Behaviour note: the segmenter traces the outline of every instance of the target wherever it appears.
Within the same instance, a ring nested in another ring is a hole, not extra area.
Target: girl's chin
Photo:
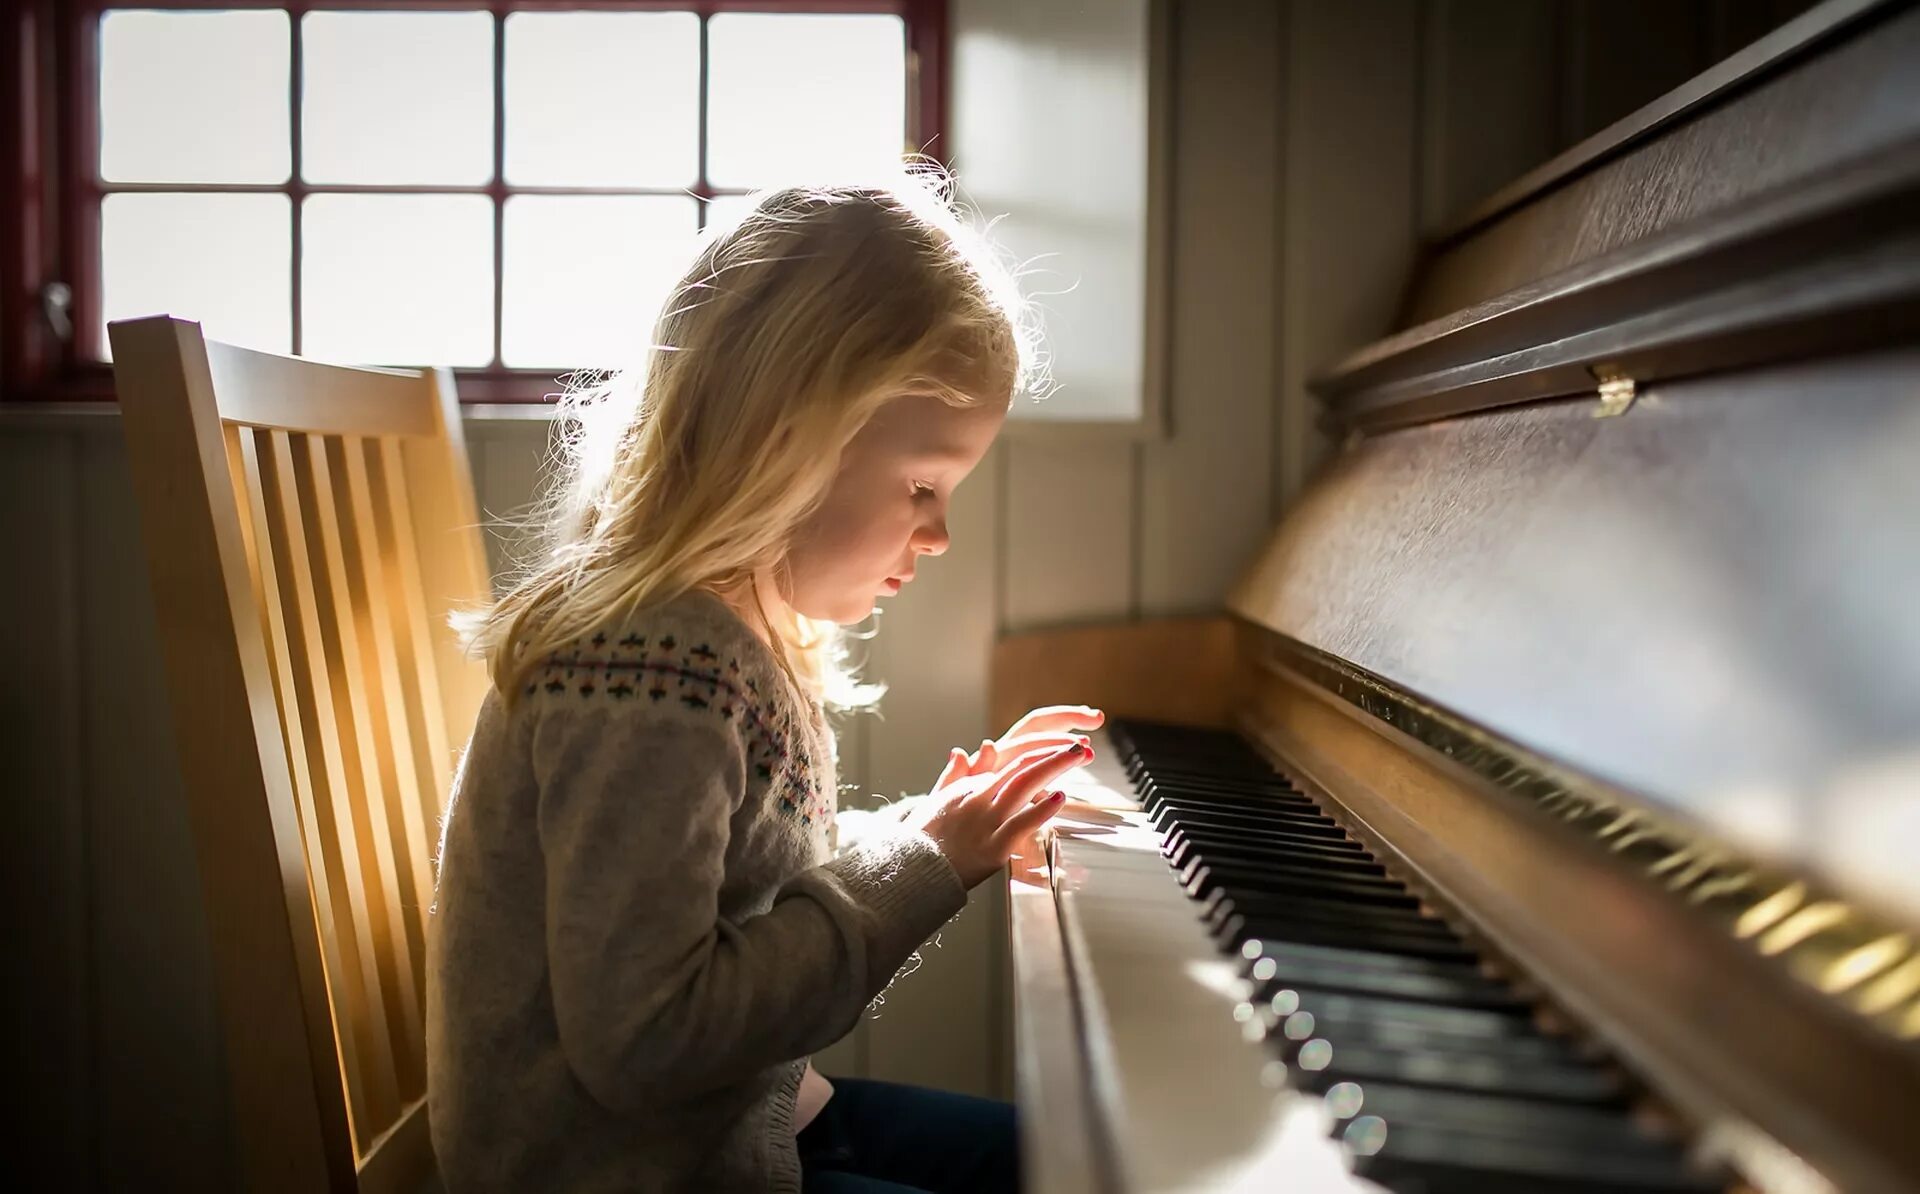
[[[870,596],[862,598],[852,598],[829,609],[824,608],[816,612],[805,610],[796,611],[811,619],[829,622],[845,627],[853,627],[871,618],[878,608],[879,597]]]

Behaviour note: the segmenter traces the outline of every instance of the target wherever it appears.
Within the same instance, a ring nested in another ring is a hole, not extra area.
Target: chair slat
[[[387,1123],[395,1112],[398,1097],[376,968],[365,965],[366,946],[374,933],[365,903],[365,883],[351,826],[339,813],[353,800],[342,750],[342,728],[335,704],[333,674],[320,603],[324,591],[306,529],[309,517],[298,460],[288,432],[272,431],[261,457],[274,545],[279,552],[294,679],[308,750],[311,800],[303,811],[314,819],[321,866],[309,854],[309,869],[325,869],[333,912],[333,951],[328,962],[339,967],[345,981],[337,987],[346,1022],[338,1031],[344,1045],[350,1039],[357,1057],[358,1081],[349,1081],[356,1142],[365,1138],[367,1125]]]
[[[379,457],[377,440],[346,440],[334,477],[345,482],[344,498],[351,512],[344,524],[354,528],[353,556],[357,557],[369,603],[364,621],[374,653],[372,683],[384,711],[387,752],[383,780],[390,795],[382,809],[395,847],[400,884],[396,909],[406,920],[407,959],[420,1000],[419,1013],[424,1016],[426,914],[434,896],[433,843],[425,816],[435,784],[435,770],[423,732],[420,690],[408,677],[412,649],[405,631],[403,565],[380,527],[368,462]]]
[[[440,437],[431,440],[405,439],[399,442],[405,460],[414,537],[440,685],[441,703],[449,742],[456,747],[466,742],[489,684],[484,671],[474,666],[448,619],[450,613],[485,600],[490,592],[489,574],[480,534],[480,518],[450,370],[436,369],[427,375],[436,392]]]
[[[302,494],[310,502],[327,581],[318,587],[324,625],[332,629],[336,713],[345,729],[342,751],[353,796],[347,811],[363,873],[364,896],[373,936],[363,942],[368,954],[364,960],[378,975],[388,1039],[384,1043],[393,1060],[399,1101],[403,1103],[425,1087],[419,1060],[424,1055],[423,1004],[411,962],[412,942],[401,898],[401,878],[386,806],[395,795],[391,741],[386,730],[385,700],[369,622],[372,605],[344,476],[345,441],[340,437],[308,436],[306,466],[312,483]]]
[[[441,761],[451,759],[455,744],[465,740],[449,734],[451,719],[447,716],[440,677],[441,662],[436,650],[431,623],[432,618],[421,579],[405,460],[397,441],[382,438],[376,445],[377,456],[370,461],[369,479],[376,510],[376,522],[384,539],[392,544],[394,557],[398,561],[401,604],[395,641],[404,644],[408,658],[403,664],[403,677],[411,678],[417,699],[420,727],[433,767],[432,805],[421,808],[426,824],[437,826],[450,794],[451,767]]]
[[[220,418],[229,422],[319,434],[353,434],[427,437],[439,433],[436,392],[421,372],[333,365],[212,342],[206,344]]]

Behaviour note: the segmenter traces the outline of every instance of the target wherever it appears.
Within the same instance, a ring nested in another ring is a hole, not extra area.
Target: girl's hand
[[[1085,743],[1074,743],[1041,754],[1029,754],[1023,762],[973,782],[957,781],[935,792],[914,809],[907,823],[927,833],[937,844],[966,887],[970,889],[999,870],[1022,841],[1055,814],[1064,804],[1064,793],[1055,791],[1038,800],[1048,784],[1071,768],[1092,759],[1092,750]]]
[[[983,741],[978,751],[970,754],[958,747],[952,749],[947,763],[932,791],[937,794],[962,780],[993,773],[1018,765],[1034,755],[1086,742],[1082,734],[1104,725],[1104,712],[1088,706],[1060,705],[1034,709],[1024,716],[999,739]]]

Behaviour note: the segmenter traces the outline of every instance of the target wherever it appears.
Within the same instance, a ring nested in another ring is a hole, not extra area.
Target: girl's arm
[[[846,1034],[915,948],[965,905],[966,891],[951,866],[926,834],[899,825],[786,882],[767,912],[733,923],[719,916],[718,899],[731,824],[745,795],[746,755],[736,724],[659,706],[609,705],[545,717],[535,732],[534,760],[541,789],[539,827],[547,871],[547,949],[560,1043],[577,1077],[599,1102],[622,1113],[693,1097],[818,1050]]]

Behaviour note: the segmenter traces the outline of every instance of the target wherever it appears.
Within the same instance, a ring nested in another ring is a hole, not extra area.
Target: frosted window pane
[[[717,233],[723,233],[739,223],[753,207],[752,195],[727,195],[713,197],[706,205],[704,229]]]
[[[492,359],[492,204],[486,197],[457,195],[316,195],[304,205],[302,297],[303,353],[338,362],[383,365],[484,365]]]
[[[492,55],[493,21],[489,13],[315,12],[304,17],[303,176],[312,182],[476,185],[492,177],[493,70]]]
[[[571,13],[513,14],[506,23],[506,118],[505,169],[508,182],[521,185],[691,186],[697,175],[699,20],[690,13]]]
[[[751,187],[801,178],[863,177],[898,165],[905,144],[905,28],[896,16],[731,13],[714,16],[710,21],[709,179],[717,187]]]
[[[111,182],[284,182],[290,169],[289,102],[289,25],[283,12],[172,13],[145,11],[108,11],[100,19],[100,177]]]
[[[199,322],[210,338],[268,351],[287,352],[290,346],[290,211],[283,195],[161,194],[109,194],[102,201],[100,250],[104,316],[97,349],[108,360],[104,322],[164,313]]]
[[[508,201],[505,211],[505,304],[503,312],[503,363],[509,366],[569,368],[632,364],[647,344],[666,295],[685,273],[696,250],[696,200],[677,197],[571,197],[521,196]]]

